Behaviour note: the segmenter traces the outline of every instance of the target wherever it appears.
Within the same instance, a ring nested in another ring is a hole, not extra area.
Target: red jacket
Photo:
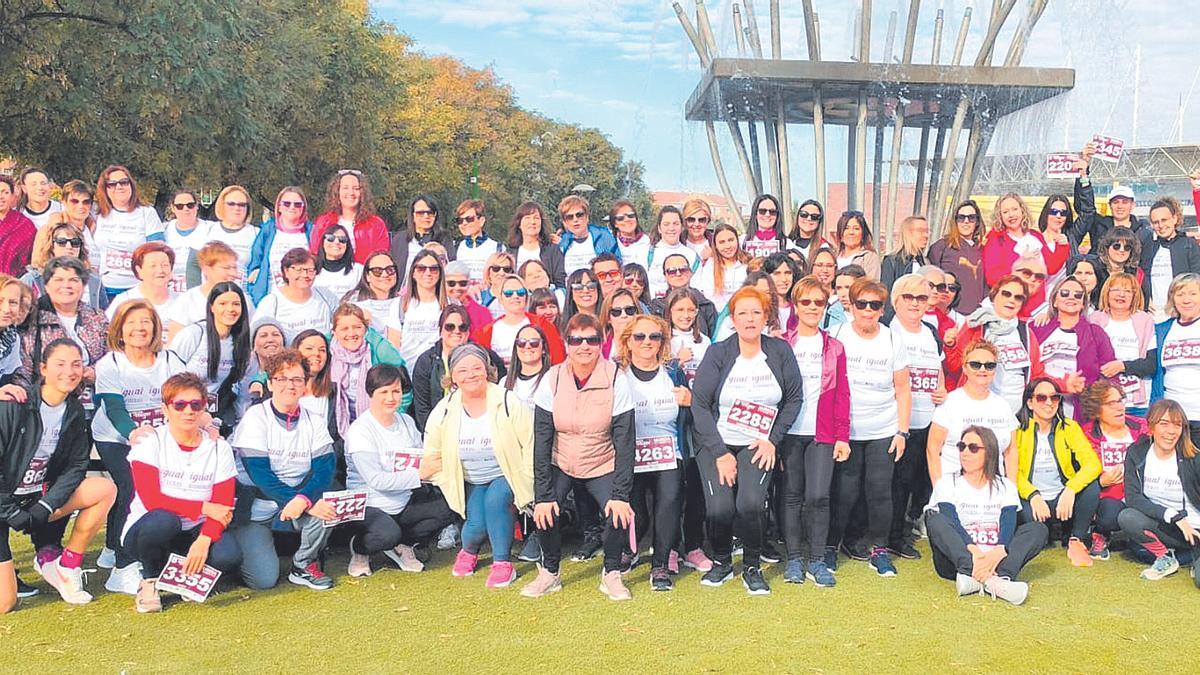
[[[19,209],[13,207],[4,218],[0,220],[0,272],[16,277],[22,276],[30,263],[34,240],[37,230],[33,222],[21,213]]]
[[[365,221],[354,224],[354,258],[356,263],[365,264],[369,256],[377,252],[389,250],[390,241],[386,224],[380,216],[374,215]],[[339,214],[330,211],[322,214],[315,219],[310,237],[310,249],[314,254],[318,253],[325,230],[339,222]],[[406,271],[401,270],[399,273],[402,279]]]
[[[1012,267],[1018,258],[1015,249],[1016,242],[1002,230],[991,230],[982,249],[982,259],[987,287],[993,287],[1001,277],[1011,273]],[[1058,261],[1056,269],[1050,270],[1051,261],[1047,257],[1048,252],[1042,234],[1035,230],[1029,230],[1028,234],[1032,236],[1042,244],[1042,258],[1046,265],[1048,276],[1062,267],[1066,260]],[[1042,304],[1045,298],[1044,285],[1026,301],[1026,307],[1035,308]],[[1062,247],[1064,257],[1069,254],[1069,247]],[[1050,255],[1056,258],[1056,253]]]
[[[1102,447],[1103,436],[1098,419],[1082,425],[1083,430],[1107,469],[1108,465],[1114,463],[1111,461],[1105,462],[1104,451]],[[1125,425],[1129,428],[1132,440],[1130,446],[1148,433],[1149,428],[1146,422],[1140,417],[1126,414],[1125,419]],[[1123,481],[1101,488],[1100,497],[1124,501],[1125,493],[1125,485]]]
[[[548,350],[552,364],[558,364],[565,360],[565,347],[559,331],[554,325],[533,313],[526,312],[526,317],[531,324],[541,329],[546,337]],[[493,326],[499,318],[481,327],[473,337],[474,341],[485,348],[491,349]]]
[[[973,327],[965,325],[957,337],[954,345],[945,348],[944,363],[947,372],[946,385],[947,391],[951,391],[960,386],[962,378],[962,366],[966,348],[977,340],[983,339],[984,329],[983,325]],[[1026,332],[1028,340],[1027,349],[1031,364],[1026,382],[1045,374],[1040,352],[1040,344],[1031,327],[1027,327]]]

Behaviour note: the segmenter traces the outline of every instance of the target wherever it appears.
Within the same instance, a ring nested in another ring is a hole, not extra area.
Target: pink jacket
[[[823,358],[820,394],[817,403],[816,417],[815,442],[832,444],[838,441],[848,441],[850,428],[850,397],[845,352],[842,343],[825,332],[821,331],[823,339]]]

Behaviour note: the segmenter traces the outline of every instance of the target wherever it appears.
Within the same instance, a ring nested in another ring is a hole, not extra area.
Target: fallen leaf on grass
[[[400,612],[405,612],[409,611],[409,607],[405,606],[404,606],[397,608],[393,611]]]

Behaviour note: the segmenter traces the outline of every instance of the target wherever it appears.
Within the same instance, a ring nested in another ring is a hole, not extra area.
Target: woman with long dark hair
[[[206,303],[205,319],[185,327],[171,336],[170,350],[183,360],[188,371],[195,373],[204,379],[207,385],[208,409],[213,416],[220,419],[222,432],[227,435],[237,423],[236,400],[239,395],[238,386],[249,364],[251,352],[250,325],[245,297],[240,287],[232,282],[221,282],[213,286]]]
[[[975,201],[969,199],[958,204],[946,223],[944,235],[930,246],[928,257],[929,263],[953,274],[961,286],[957,310],[967,315],[974,312],[986,295],[987,287],[982,267],[981,257],[982,245],[985,232],[985,221],[981,210]]]
[[[551,240],[544,212],[539,204],[530,201],[522,204],[517,208],[509,225],[509,233],[506,243],[508,252],[514,256],[518,268],[522,267],[528,260],[539,260],[546,270],[553,285],[561,288],[565,282],[564,258],[561,251]]]
[[[391,235],[389,252],[401,275],[407,274],[409,262],[427,243],[438,243],[444,248],[449,260],[454,260],[455,248],[452,237],[445,230],[438,204],[434,198],[426,194],[418,194],[410,201],[406,225]],[[403,282],[404,278],[397,281]]]
[[[752,223],[742,241],[742,248],[753,258],[761,258],[783,252],[786,242],[786,235],[782,225],[784,213],[777,198],[769,194],[760,194],[755,199],[749,211]]]
[[[317,276],[314,282],[315,287],[327,289],[334,298],[339,299],[358,286],[363,275],[364,265],[355,261],[352,240],[347,230],[338,224],[327,229],[316,257]]]

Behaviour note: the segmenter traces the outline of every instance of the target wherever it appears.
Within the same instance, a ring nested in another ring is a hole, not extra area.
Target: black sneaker
[[[861,561],[867,561],[871,555],[870,549],[861,543],[851,543],[843,542],[841,546],[841,552],[852,560]]]
[[[734,572],[731,563],[714,561],[711,569],[702,576],[700,583],[705,586],[718,587],[733,578]]]
[[[824,551],[823,560],[827,569],[832,573],[836,573],[838,568],[838,553],[836,548],[834,547],[827,546]]]
[[[775,546],[772,542],[764,540],[760,550],[760,559],[762,562],[774,564],[779,562],[782,558]]]
[[[599,554],[603,547],[603,543],[601,537],[595,536],[585,536],[580,545],[572,556],[571,560],[575,562],[581,562],[590,560],[594,558]]]
[[[769,586],[763,577],[761,568],[753,566],[749,566],[744,569],[741,576],[743,584],[747,591],[751,595],[767,595],[771,592]]]
[[[651,586],[654,591],[669,591],[673,590],[673,584],[669,573],[665,567],[656,567],[651,570],[650,575],[650,580]]]
[[[294,566],[289,574],[288,579],[291,583],[304,586],[316,590],[327,590],[333,587],[334,583],[332,579],[319,569],[319,566],[315,562],[302,569]]]
[[[626,574],[639,564],[640,560],[640,556],[638,552],[632,552],[624,551],[621,556],[621,565],[620,570],[623,575]]]
[[[529,533],[519,554],[517,559],[527,562],[537,562],[541,560],[541,548],[538,533],[535,531]]]
[[[889,552],[901,558],[911,560],[917,560],[921,559],[921,554],[910,541],[905,541],[900,544],[888,547]]]
[[[40,589],[25,582],[18,576],[16,577],[17,597],[20,598],[28,598],[36,596],[40,593]]]

